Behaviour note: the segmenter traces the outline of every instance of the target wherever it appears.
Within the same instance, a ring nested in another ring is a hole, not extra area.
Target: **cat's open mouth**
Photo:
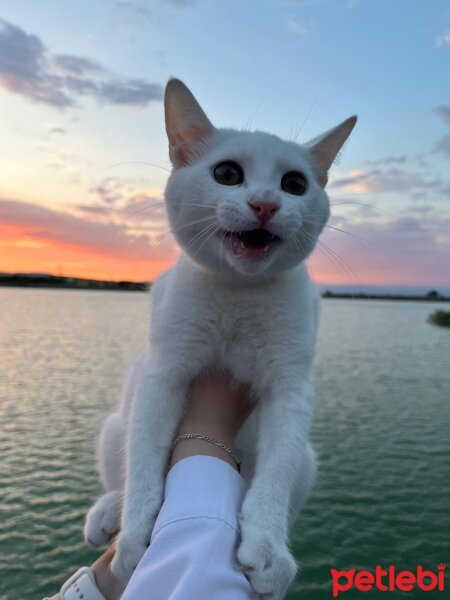
[[[267,256],[269,252],[277,243],[281,242],[281,238],[264,229],[254,229],[246,231],[226,231],[225,236],[229,241],[232,251],[236,256],[240,256],[254,260],[259,260]]]

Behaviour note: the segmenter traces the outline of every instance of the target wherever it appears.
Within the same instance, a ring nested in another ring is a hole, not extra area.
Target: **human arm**
[[[231,448],[235,436],[251,410],[244,387],[233,386],[226,377],[216,375],[198,379],[191,384],[185,412],[176,435],[192,432],[197,432],[219,440]],[[178,510],[183,504],[182,494],[186,492],[186,488],[179,489],[176,481],[185,474],[197,474],[199,486],[203,486],[203,490],[197,489],[196,497],[205,498],[205,491],[217,493],[208,497],[209,509],[216,511],[225,494],[229,494],[230,501],[236,500],[243,492],[243,483],[239,475],[233,471],[236,467],[234,460],[222,448],[201,440],[190,439],[181,442],[176,446],[171,457],[169,467],[174,467],[184,459],[199,455],[221,460],[209,462],[203,477],[201,467],[191,461],[178,466],[178,475],[174,469],[172,480],[175,484],[170,493],[176,495],[174,511]],[[237,567],[230,564],[235,557],[233,546],[236,542],[237,531],[228,525],[214,529],[218,522],[204,519],[185,519],[183,531],[176,532],[176,524],[171,525],[172,535],[168,537],[169,527],[164,528],[165,540],[161,539],[163,530],[158,534],[159,540],[155,537],[154,541],[141,562],[147,566],[145,577],[136,583],[136,574],[132,585],[146,585],[150,577],[163,577],[162,567],[149,573],[148,565],[152,566],[155,560],[160,559],[161,553],[153,560],[152,552],[159,551],[160,542],[176,545],[177,539],[186,534],[193,538],[205,540],[205,535],[210,535],[209,543],[214,551],[220,550],[216,560],[223,560],[223,569],[227,575],[225,583],[234,585],[245,594],[250,592],[250,586],[241,571],[229,571]],[[113,545],[91,566],[99,590],[107,600],[115,600],[121,597],[124,588],[123,584],[116,579],[110,568],[111,561],[114,555]],[[217,564],[210,564],[209,569],[205,562],[205,555],[199,555],[194,545],[186,545],[189,552],[184,563],[177,565],[183,569],[190,567],[201,568],[203,577],[212,581],[217,574]],[[212,486],[205,480],[206,476],[218,473],[222,479]],[[132,593],[127,591],[125,598],[140,598],[138,590]],[[226,555],[225,548],[225,536],[233,552]],[[174,552],[168,554],[166,545],[161,551],[165,550],[167,556],[175,560]],[[214,539],[214,535],[220,536],[220,544]],[[233,515],[228,512],[226,516],[230,521]],[[215,585],[223,585],[219,581],[216,576]],[[204,512],[205,505],[196,507]],[[172,511],[168,516],[169,521],[174,515]],[[135,573],[140,574],[141,563]],[[51,600],[57,600],[59,596],[53,596]],[[225,484],[224,488],[218,489],[221,484]],[[223,482],[223,476],[228,479]]]

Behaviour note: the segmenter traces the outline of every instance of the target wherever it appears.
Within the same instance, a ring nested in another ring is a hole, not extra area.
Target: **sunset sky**
[[[161,200],[169,165],[163,121],[162,97],[165,83],[170,76],[180,77],[191,88],[216,126],[251,127],[303,142],[356,113],[360,119],[332,174],[328,188],[332,206],[331,226],[322,235],[332,254],[316,250],[309,263],[315,280],[325,286],[338,284],[429,287],[450,291],[450,5],[448,0],[163,0],[155,1],[83,0],[76,2],[16,0],[0,3],[0,272],[35,272],[117,280],[151,280],[175,261],[178,251],[170,234],[158,239],[169,230]]]

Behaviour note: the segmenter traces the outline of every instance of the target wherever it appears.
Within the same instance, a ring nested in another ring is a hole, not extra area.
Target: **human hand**
[[[114,576],[111,570],[110,565],[115,553],[115,546],[113,543],[91,566],[95,579],[97,587],[106,600],[119,600],[123,593],[126,586]],[[57,594],[48,599],[51,600],[60,600],[59,594]]]

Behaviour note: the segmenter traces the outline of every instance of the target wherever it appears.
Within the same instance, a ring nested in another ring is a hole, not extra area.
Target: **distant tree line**
[[[109,290],[146,291],[150,285],[145,282],[140,282],[118,281],[118,282],[76,278],[58,276],[43,274],[0,274],[0,286],[29,287],[33,287],[63,289],[84,289]]]
[[[400,300],[423,301],[446,302],[450,301],[450,296],[446,296],[441,294],[436,290],[433,289],[422,295],[418,294],[376,294],[361,292],[334,292],[330,290],[327,290],[321,295],[325,298],[347,298],[358,299],[381,300]]]

